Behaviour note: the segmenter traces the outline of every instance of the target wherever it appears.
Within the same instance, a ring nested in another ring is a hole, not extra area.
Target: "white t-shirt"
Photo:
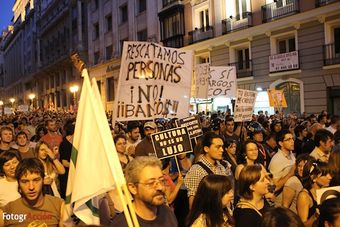
[[[11,182],[6,180],[8,179],[4,178],[0,178],[0,208],[4,206],[9,202],[13,201],[21,197],[21,196],[18,191],[18,185],[17,181]]]

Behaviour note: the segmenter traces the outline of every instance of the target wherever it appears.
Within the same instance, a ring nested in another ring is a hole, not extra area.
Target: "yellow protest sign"
[[[285,108],[287,107],[287,103],[285,98],[283,90],[267,89],[269,100],[269,104],[271,107],[280,108],[284,107]]]

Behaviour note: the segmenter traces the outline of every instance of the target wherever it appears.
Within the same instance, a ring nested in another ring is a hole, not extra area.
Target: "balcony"
[[[299,58],[299,52],[297,51],[294,51],[290,52],[278,54],[277,54],[269,56],[269,69],[270,73],[273,73],[287,71],[296,70],[300,69]]]
[[[252,16],[251,12],[245,12],[242,14],[242,18],[240,18],[240,14],[236,15],[236,17],[232,17],[222,20],[222,30],[223,34],[225,34],[239,30],[245,29],[252,26]]]
[[[162,0],[163,9],[164,8],[174,4],[180,4],[183,2],[180,0]]]
[[[340,2],[340,0],[316,0],[316,4],[315,2],[316,7],[318,7],[322,6],[336,2]]]
[[[230,66],[235,66],[236,68],[237,79],[238,78],[242,78],[249,77],[253,75],[253,66],[252,60],[244,60],[246,61],[241,61],[227,64]]]
[[[263,23],[271,21],[280,18],[288,16],[295,14],[299,12],[299,0],[286,0],[286,4],[283,4],[282,0],[276,0],[275,2],[262,6],[262,17]]]
[[[189,32],[189,44],[191,44],[208,39],[213,38],[214,36],[214,28],[211,26],[207,26],[199,29],[196,28],[195,30]]]
[[[179,35],[175,35],[171,37],[166,38],[163,40],[162,41],[164,46],[169,47],[176,48],[180,48],[184,46],[183,41],[183,36],[185,35],[181,35],[181,34]]]
[[[336,64],[340,64],[340,44],[336,44],[332,43],[333,44],[328,44],[323,46],[324,60],[324,66],[332,65]]]

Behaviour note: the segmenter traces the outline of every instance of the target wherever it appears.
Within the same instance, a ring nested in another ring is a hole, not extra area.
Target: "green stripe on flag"
[[[66,196],[65,199],[65,204],[70,204],[71,201],[72,193],[71,194]]]
[[[76,165],[78,153],[77,149],[73,146],[72,147],[71,160],[74,166],[75,168],[76,166]]]
[[[92,200],[91,199],[85,203],[87,206],[91,211],[93,216],[99,217],[99,209],[92,204]]]

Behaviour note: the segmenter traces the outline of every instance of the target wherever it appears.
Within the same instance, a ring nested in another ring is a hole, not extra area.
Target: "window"
[[[112,15],[110,14],[105,17],[106,21],[106,31],[112,31]]]
[[[203,55],[205,56],[199,56],[197,59],[197,64],[210,63],[210,59],[208,55]]]
[[[109,46],[107,46],[106,49],[106,60],[107,60],[111,59],[113,50],[113,46],[111,45]]]
[[[113,77],[109,77],[108,79],[107,77],[107,101],[114,101],[114,79]]]
[[[138,13],[144,12],[146,9],[146,0],[138,0]]]
[[[143,30],[138,32],[137,35],[137,40],[140,41],[147,41],[147,29],[145,29]]]
[[[183,23],[184,21],[183,16],[183,12],[177,12],[177,13],[171,16],[166,18],[161,22],[162,34],[162,40],[178,35],[183,35],[184,33]]]
[[[237,67],[239,70],[244,69],[250,68],[250,59],[249,48],[244,48],[246,49],[242,49],[236,50],[237,54]]]
[[[294,31],[282,33],[275,35],[270,36],[270,41],[271,51],[270,55],[273,55],[285,53],[296,51],[299,49],[298,46],[298,41],[297,30],[294,30]]]
[[[209,13],[208,9],[204,9],[206,10],[203,10],[199,12],[200,24],[199,24],[201,29],[203,29],[207,27],[209,27]]]
[[[95,65],[99,63],[100,53],[99,51],[98,51],[94,53],[94,62],[93,60],[94,64]]]
[[[93,40],[95,40],[99,38],[99,23],[95,23],[93,26]]]
[[[334,28],[334,42],[335,52],[336,54],[340,54],[340,27],[336,27],[338,28]]]
[[[126,4],[120,7],[120,13],[121,23],[123,23],[127,22],[128,18],[128,11],[127,4]]]
[[[295,45],[295,38],[287,38],[289,39],[278,40],[278,52],[279,54],[284,53],[291,52],[296,50]]]
[[[235,0],[236,15],[236,19],[239,20],[245,18],[245,12],[247,12],[247,0]]]
[[[93,10],[97,10],[99,6],[99,0],[93,0]]]
[[[120,52],[122,55],[124,41],[127,41],[129,39],[125,38],[121,40],[120,41]]]

